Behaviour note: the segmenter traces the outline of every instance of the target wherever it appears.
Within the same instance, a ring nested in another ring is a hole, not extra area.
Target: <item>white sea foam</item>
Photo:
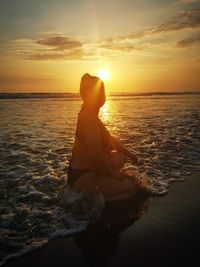
[[[16,100],[0,100],[0,244],[0,260],[2,265],[9,258],[19,256],[47,243],[49,239],[73,233],[85,229],[89,221],[94,221],[98,219],[104,206],[104,201],[102,195],[91,195],[84,193],[77,194],[67,187],[67,170],[71,148],[74,138],[77,114],[82,103],[78,100],[66,100],[58,99],[53,101],[40,99],[33,101],[28,99]],[[101,112],[101,117],[109,130],[116,136],[133,152],[139,157],[140,165],[137,167],[127,163],[123,171],[129,171],[138,177],[142,177],[149,180],[154,194],[165,195],[171,183],[180,181],[184,181],[184,177],[192,172],[200,169],[200,96],[191,95],[172,97],[164,97],[116,98],[108,102]]]

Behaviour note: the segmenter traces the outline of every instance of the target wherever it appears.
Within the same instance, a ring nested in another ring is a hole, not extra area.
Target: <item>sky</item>
[[[96,76],[98,72],[105,69],[108,73],[108,79],[104,82],[108,92],[149,92],[200,91],[200,1],[190,0],[79,0],[70,1],[66,0],[0,0],[0,92],[78,92],[81,77],[85,72]]]

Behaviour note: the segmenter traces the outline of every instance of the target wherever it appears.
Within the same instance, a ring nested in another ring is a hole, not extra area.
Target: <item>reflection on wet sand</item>
[[[106,261],[117,251],[118,245],[120,238],[120,234],[126,229],[134,224],[144,213],[148,208],[148,197],[146,193],[142,192],[139,196],[126,200],[108,202],[104,210],[100,219],[96,223],[90,224],[86,230],[75,235],[74,240],[75,243],[81,251],[82,257],[83,262],[90,266],[107,266]]]

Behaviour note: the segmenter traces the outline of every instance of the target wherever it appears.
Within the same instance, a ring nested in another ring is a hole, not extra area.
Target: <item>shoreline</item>
[[[199,192],[200,184],[200,172],[196,172],[185,178],[185,182],[178,182],[170,185],[168,195],[161,197],[150,197],[145,203],[144,208],[148,210],[139,218],[139,214],[141,210],[140,205],[133,209],[133,203],[117,202],[109,207],[100,221],[90,226],[86,231],[69,236],[52,240],[44,247],[17,258],[8,260],[3,266],[8,267],[19,267],[42,265],[46,267],[51,266],[114,266],[121,266],[125,267],[132,266],[188,266],[197,260],[200,249],[199,241],[200,231],[199,227],[200,223],[200,196]]]

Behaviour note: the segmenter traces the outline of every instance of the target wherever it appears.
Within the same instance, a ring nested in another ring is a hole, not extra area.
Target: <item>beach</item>
[[[126,204],[122,202],[113,204],[110,210],[114,212],[109,214],[109,219],[105,216],[100,223],[93,224],[89,231],[84,232],[64,238],[60,238],[50,241],[48,245],[41,249],[37,250],[17,259],[11,260],[5,264],[6,267],[23,266],[91,266],[164,266],[195,266],[194,264],[198,262],[200,249],[199,241],[200,231],[199,227],[200,221],[200,196],[199,192],[200,180],[200,173],[198,172],[187,178],[186,182],[173,184],[166,197],[154,197],[149,199],[143,215],[135,221],[133,218],[127,217],[121,218],[119,212],[117,219],[116,206],[124,209]],[[129,204],[129,212],[131,209],[130,202]],[[135,203],[132,203],[133,208]]]
[[[41,99],[36,95],[24,95],[15,99],[15,95],[0,100],[0,264],[23,264],[27,259],[31,265],[36,259],[54,265],[59,258],[64,260],[58,264],[65,264],[65,257],[74,264],[83,264],[80,255],[84,254],[85,261],[93,261],[102,256],[108,263],[117,265],[121,258],[133,261],[136,253],[138,262],[149,258],[156,260],[164,253],[169,254],[169,260],[178,251],[189,251],[193,243],[192,238],[198,237],[198,218],[194,217],[197,213],[199,200],[196,191],[199,185],[198,175],[192,176],[200,170],[199,160],[200,156],[199,140],[200,136],[200,94],[158,95],[121,95],[108,97],[107,101],[100,113],[100,118],[112,135],[116,136],[125,146],[139,158],[140,166],[133,166],[128,161],[123,170],[132,172],[136,175],[146,177],[152,184],[154,197],[143,203],[144,199],[140,196],[137,201],[119,202],[107,206],[101,194],[91,195],[84,193],[76,193],[68,187],[67,173],[75,132],[77,115],[81,106],[81,100],[75,95],[62,96],[53,98],[46,93]],[[104,255],[95,255],[96,251],[101,251]],[[105,240],[101,238],[106,237],[108,233],[109,238]],[[100,249],[94,250],[99,243]],[[85,240],[91,241],[86,245]],[[168,259],[165,254],[164,261]],[[195,230],[191,234],[190,229]]]

